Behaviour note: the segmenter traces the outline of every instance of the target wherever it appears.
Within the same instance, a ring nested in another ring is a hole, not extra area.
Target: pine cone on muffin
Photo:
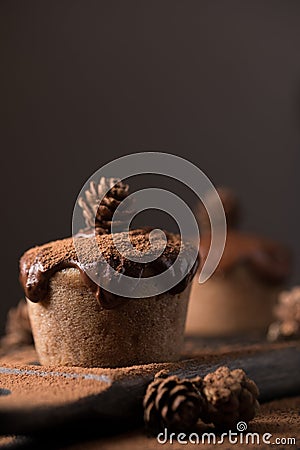
[[[115,178],[109,178],[101,177],[98,186],[93,180],[90,184],[90,188],[85,192],[85,200],[82,196],[78,202],[83,211],[83,214],[85,221],[87,227],[85,231],[91,230],[95,228],[96,234],[106,234],[111,232],[112,217],[115,211],[122,201],[128,196],[129,190],[129,185],[124,183],[120,180]],[[118,222],[120,223],[114,222],[114,226],[118,227],[122,227],[123,219]],[[125,220],[125,215],[130,213],[127,211],[121,213]]]
[[[157,433],[166,427],[169,431],[184,431],[192,429],[197,422],[205,404],[205,399],[201,393],[202,380],[199,376],[191,379],[180,379],[176,376],[166,376],[158,372],[153,382],[149,384],[143,401],[144,411],[144,419],[147,429],[153,433]]]
[[[241,369],[230,370],[228,367],[219,367],[216,371],[206,375],[203,381],[203,393],[207,401],[207,408],[200,418],[206,423],[213,423],[218,429],[233,429],[239,421],[249,422],[255,415],[259,406],[257,398],[259,394],[258,388],[254,382],[246,376],[245,372]]]
[[[271,341],[295,339],[300,339],[300,287],[297,286],[289,291],[284,291],[279,295],[278,302],[274,309],[274,314],[276,318],[275,322],[271,324],[268,330],[268,339]]]

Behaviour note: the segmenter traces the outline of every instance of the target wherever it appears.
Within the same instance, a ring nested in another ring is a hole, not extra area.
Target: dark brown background
[[[2,223],[1,244],[1,275],[0,330],[3,326],[8,306],[16,303],[22,294],[18,281],[18,260],[22,252],[31,246],[71,234],[71,211],[83,182],[98,168],[115,157],[138,151],[164,151],[183,156],[196,164],[209,175],[214,183],[232,186],[239,192],[246,214],[243,227],[282,240],[294,249],[296,263],[292,282],[300,282],[299,202],[300,80],[300,1],[190,1],[88,1],[20,1],[2,0],[0,4],[1,86],[1,210]]]

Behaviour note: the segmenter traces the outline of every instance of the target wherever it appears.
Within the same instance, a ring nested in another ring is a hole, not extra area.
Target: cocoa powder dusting
[[[175,275],[184,279],[169,291],[173,294],[183,291],[194,275],[197,269],[199,261],[192,262],[193,247],[188,243],[182,243],[179,235],[165,232],[167,239],[167,244],[162,254],[156,259],[148,263],[137,262],[130,259],[130,250],[126,245],[125,233],[107,234],[93,236],[88,234],[77,235],[76,246],[80,246],[81,253],[84,257],[85,266],[79,262],[73,238],[68,238],[48,243],[28,250],[20,259],[20,281],[28,299],[34,302],[38,302],[46,299],[48,294],[49,280],[54,273],[65,268],[74,267],[80,271],[83,280],[94,293],[104,308],[110,308],[115,306],[120,302],[115,297],[94,283],[86,274],[85,265],[95,265],[101,272],[102,257],[116,271],[132,277],[141,278],[162,273],[172,265],[179,255],[184,263],[179,270],[183,272]],[[149,239],[150,228],[129,231],[129,236],[131,243],[137,250],[151,254],[152,250]],[[116,248],[113,239],[117,239],[121,253]],[[185,273],[186,264],[190,268],[189,273]],[[96,246],[92,245],[95,238]]]

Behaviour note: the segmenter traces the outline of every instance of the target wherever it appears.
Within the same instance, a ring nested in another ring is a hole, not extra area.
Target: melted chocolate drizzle
[[[115,295],[97,285],[87,274],[84,266],[78,261],[76,251],[72,237],[52,242],[29,250],[20,259],[20,281],[27,298],[33,302],[38,302],[48,299],[49,293],[49,285],[51,277],[57,272],[67,268],[78,268],[84,282],[94,294],[101,306],[106,309],[114,308],[128,300],[128,298]],[[113,244],[112,235],[104,235],[96,236],[97,243],[102,254],[106,260],[117,271],[138,279],[142,278],[150,271],[152,276],[164,272],[174,263],[180,251],[181,241],[179,236],[165,232],[167,239],[167,244],[165,250],[156,260],[144,264],[130,261],[121,256]],[[129,234],[133,245],[141,250],[149,245],[149,229],[131,230]],[[179,283],[169,290],[170,294],[174,295],[183,291],[190,282],[195,274],[199,264],[199,257],[190,270]],[[186,262],[191,266],[191,245],[186,243],[183,247],[183,256]],[[89,239],[85,234],[82,241],[85,245],[88,259],[94,262],[93,255],[89,253]],[[182,264],[181,272],[177,277],[181,280],[186,264]]]
[[[223,274],[231,271],[240,264],[246,264],[260,278],[272,284],[281,284],[287,279],[291,272],[292,258],[291,251],[281,244],[268,239],[234,230],[229,230],[227,236],[224,252],[220,262],[216,270],[216,274]],[[207,257],[209,251],[211,239],[210,233],[205,233],[201,238],[200,249],[201,263],[200,270],[203,265]]]

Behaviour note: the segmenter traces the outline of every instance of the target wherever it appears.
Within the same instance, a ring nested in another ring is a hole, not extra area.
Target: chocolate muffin
[[[227,188],[219,188],[218,192],[224,207],[228,229],[226,244],[222,258],[214,274],[203,284],[198,283],[199,274],[207,256],[211,240],[211,234],[209,220],[205,208],[199,205],[198,216],[201,233],[200,251],[201,261],[198,276],[196,275],[192,286],[186,325],[186,333],[207,336],[231,336],[245,333],[264,334],[273,319],[273,309],[279,293],[287,281],[291,271],[291,252],[283,245],[266,238],[244,232],[238,229],[240,215],[240,205],[234,192]]]
[[[77,236],[77,241],[86,255],[86,265],[96,264],[99,272],[104,271],[103,260],[99,258],[98,249],[104,259],[116,272],[135,278],[137,285],[143,278],[152,277],[165,271],[180,257],[182,264],[178,265],[180,271],[173,274],[175,281],[173,287],[167,290],[162,285],[160,294],[143,298],[119,296],[110,291],[110,285],[114,280],[109,274],[105,275],[105,289],[96,284],[87,274],[87,268],[79,260],[72,237],[56,241],[30,249],[20,259],[20,279],[26,295],[29,315],[37,353],[42,364],[68,365],[90,367],[113,367],[176,360],[180,354],[183,338],[191,281],[197,269],[199,259],[192,261],[192,245],[182,242],[180,236],[165,232],[167,240],[164,250],[159,257],[147,263],[137,262],[130,259],[130,252],[124,257],[116,247],[113,238],[117,238],[120,242],[127,236],[122,232],[111,234],[106,226],[109,221],[107,214],[104,222],[99,215],[96,223],[102,234],[89,234],[87,230]],[[150,228],[129,231],[129,237],[133,247],[151,254],[152,249],[149,239]],[[97,253],[91,243],[94,238],[97,244]],[[186,267],[190,267],[186,274]]]

